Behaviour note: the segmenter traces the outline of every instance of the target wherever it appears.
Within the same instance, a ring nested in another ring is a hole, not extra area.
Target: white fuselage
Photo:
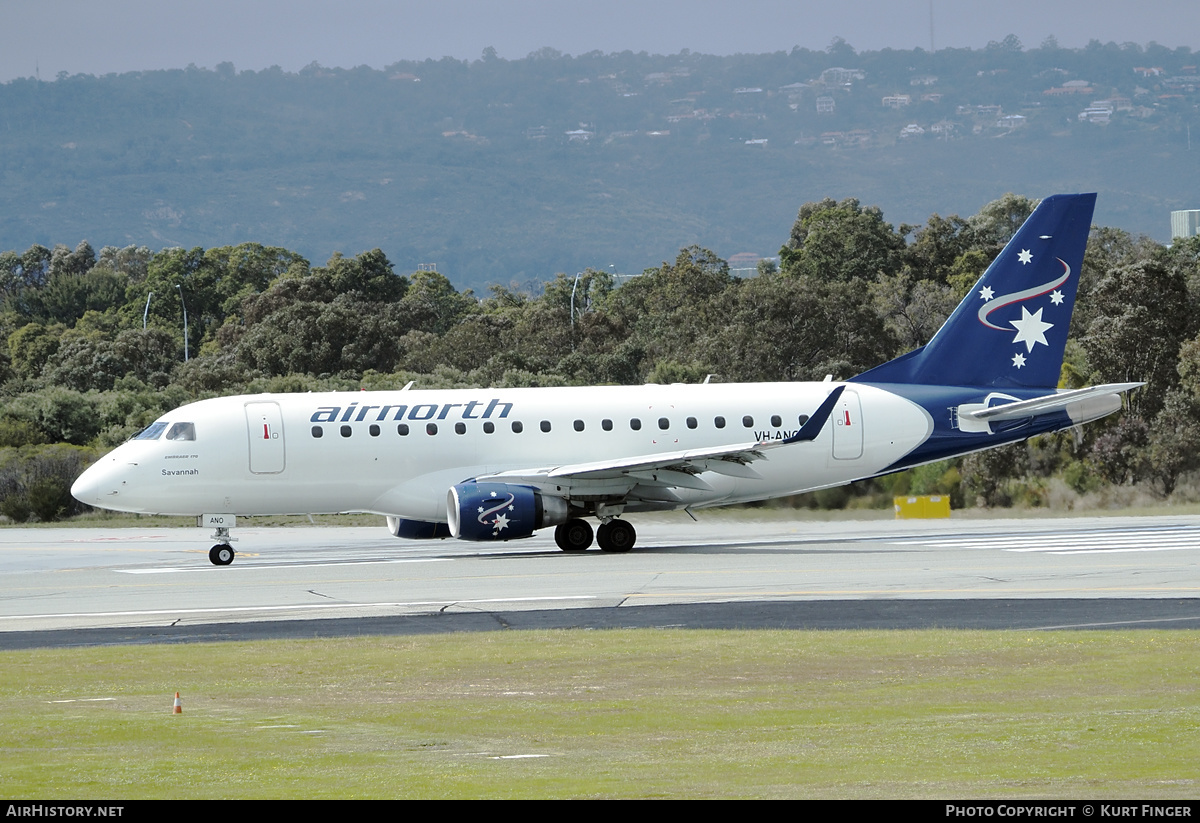
[[[186,405],[160,418],[166,425],[155,439],[131,439],[97,462],[77,481],[72,493],[92,505],[119,511],[188,515],[216,512],[245,515],[346,512],[371,512],[430,522],[446,522],[446,491],[457,483],[483,475],[782,439],[792,436],[837,385],[847,385],[829,421],[814,440],[771,449],[744,478],[709,470],[698,475],[700,488],[675,488],[677,499],[661,508],[699,507],[765,499],[841,484],[880,473],[925,441],[934,425],[923,407],[873,385],[826,383],[793,383],[623,386],[543,389],[490,389],[254,395],[212,399]],[[179,429],[181,439],[168,439],[178,423],[193,424]]]

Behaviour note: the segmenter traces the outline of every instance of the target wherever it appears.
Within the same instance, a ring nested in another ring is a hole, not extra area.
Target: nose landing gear
[[[235,539],[230,536],[230,526],[216,526],[216,533],[211,537],[219,542],[210,549],[209,556],[210,562],[215,565],[224,566],[231,564],[236,556],[231,544]]]

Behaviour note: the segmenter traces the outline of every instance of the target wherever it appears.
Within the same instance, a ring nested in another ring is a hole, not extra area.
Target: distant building
[[[1173,239],[1191,237],[1200,234],[1200,209],[1192,210],[1179,210],[1171,212],[1171,235]]]
[[[820,96],[816,98],[816,109],[817,113],[833,113],[835,109],[835,101],[833,97],[829,96]]]
[[[858,69],[852,69],[840,67],[831,67],[821,72],[820,81],[828,85],[843,85],[853,81],[865,79],[865,71]]]
[[[909,105],[911,101],[910,95],[893,95],[882,97],[882,105],[885,107],[898,109]]]

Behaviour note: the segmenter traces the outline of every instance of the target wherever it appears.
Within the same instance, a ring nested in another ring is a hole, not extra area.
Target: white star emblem
[[[1014,366],[1018,369],[1022,368],[1026,364],[1026,359],[1024,355],[1018,353],[1014,355],[1012,361]]]
[[[984,300],[990,300],[994,297],[994,292],[992,288],[986,286],[980,290],[980,298]]]
[[[1055,290],[1050,297],[1052,304],[1059,305],[1063,303],[1065,299],[1064,295],[1062,294],[1060,290]]]
[[[507,527],[509,521],[507,516],[502,514],[497,516],[493,522],[497,533]]]
[[[1044,333],[1054,325],[1041,320],[1043,309],[1039,308],[1036,313],[1031,315],[1026,308],[1022,306],[1022,316],[1020,320],[1009,321],[1013,328],[1017,330],[1017,334],[1014,338],[1014,343],[1025,343],[1027,350],[1031,352],[1036,343],[1049,345]]]
[[[1032,259],[1032,255],[1030,251],[1025,249],[1018,254],[1018,258],[1020,262],[1024,265],[1030,263]]]

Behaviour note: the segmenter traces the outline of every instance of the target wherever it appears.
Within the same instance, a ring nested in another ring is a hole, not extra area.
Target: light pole
[[[186,303],[182,289],[181,284],[176,284],[176,287],[179,292],[183,309],[184,335],[185,357],[185,362],[189,361],[188,332],[188,327]]]

